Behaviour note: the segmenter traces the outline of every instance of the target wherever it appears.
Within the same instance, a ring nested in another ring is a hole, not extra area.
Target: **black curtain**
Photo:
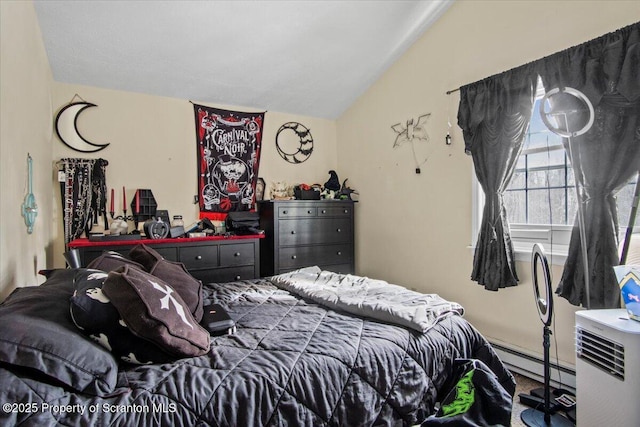
[[[594,107],[594,123],[587,133],[563,140],[570,157],[580,195],[578,202],[582,203],[585,223],[589,279],[589,302],[586,294],[581,242],[577,219],[573,230],[567,259],[557,293],[573,304],[593,308],[620,308],[620,292],[612,267],[618,264],[618,223],[615,194],[640,168],[640,23],[630,26],[538,61],[538,70],[547,91],[557,88],[562,92],[565,87],[577,89],[587,97]],[[575,110],[581,103],[567,95],[561,95],[558,102],[552,104],[552,110]],[[569,117],[568,121],[560,125],[573,133],[585,124],[584,111]]]
[[[485,204],[474,257],[473,269],[471,278],[486,289],[496,291],[500,288],[517,285],[518,279],[515,268],[515,257],[506,213],[503,202],[503,194],[512,176],[530,121],[536,88],[537,75],[531,66],[527,65],[460,88],[460,102],[458,116],[458,124],[463,130],[466,152],[472,155],[476,175],[485,195]]]

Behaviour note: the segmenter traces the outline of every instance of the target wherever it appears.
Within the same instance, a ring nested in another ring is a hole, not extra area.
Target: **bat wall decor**
[[[287,122],[280,127],[276,135],[276,147],[279,155],[285,160],[290,163],[296,164],[304,162],[309,158],[313,151],[313,138],[310,132],[310,130],[300,123],[294,122]],[[289,144],[286,144],[285,139],[289,137],[291,132],[293,132],[298,141],[295,151],[287,148]]]
[[[419,116],[415,122],[413,118],[411,118],[406,121],[406,125],[401,123],[396,124],[391,126],[392,130],[397,134],[392,148],[397,148],[406,143],[410,143],[416,166],[415,170],[416,174],[422,173],[420,168],[428,159],[428,155],[421,163],[418,159],[415,149],[414,143],[417,141],[429,142],[429,136],[427,132],[426,124],[431,114],[430,113]]]

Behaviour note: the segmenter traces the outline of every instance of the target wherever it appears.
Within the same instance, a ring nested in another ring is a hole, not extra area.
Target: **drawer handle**
[[[312,210],[308,210],[307,212],[308,214],[312,214]]]
[[[284,210],[282,211],[283,215],[285,215],[289,212],[286,210]]]
[[[341,232],[341,229],[339,228],[335,231],[339,233]]]
[[[296,232],[297,231],[293,230],[291,232],[292,236],[294,234],[296,234]]]
[[[198,255],[194,258],[197,260],[202,260],[202,256],[200,255]]]
[[[236,277],[235,275],[235,280],[240,280],[241,278],[240,274],[239,276],[238,274]]]
[[[341,256],[342,254],[341,250],[340,252],[339,250],[337,253],[338,256]]]
[[[242,254],[239,252],[238,252],[234,253],[235,258],[236,257],[238,257]]]
[[[322,214],[325,214],[326,212],[327,211],[323,209],[322,212]]]
[[[344,211],[345,214],[348,214],[349,212],[348,208],[347,210],[346,208]]]
[[[291,258],[295,260],[296,258],[297,260],[297,256],[296,255],[292,255],[292,257]]]

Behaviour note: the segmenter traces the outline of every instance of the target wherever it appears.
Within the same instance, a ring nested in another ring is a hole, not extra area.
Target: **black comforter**
[[[513,378],[503,366],[485,339],[462,317],[455,315],[441,321],[425,334],[331,310],[278,289],[267,280],[205,285],[205,303],[217,302],[227,307],[231,317],[237,321],[237,333],[212,338],[211,351],[204,356],[179,360],[172,363],[137,366],[122,364],[117,374],[117,386],[111,394],[101,397],[76,392],[53,380],[46,382],[28,371],[15,369],[7,365],[0,367],[0,402],[14,404],[10,411],[0,411],[0,424],[43,425],[99,425],[172,426],[333,425],[337,426],[392,425],[413,425],[421,422],[433,412],[438,396],[442,397],[455,358],[475,358],[484,362],[509,392],[513,393]]]

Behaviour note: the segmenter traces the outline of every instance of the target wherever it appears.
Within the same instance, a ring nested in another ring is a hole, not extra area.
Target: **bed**
[[[70,314],[69,302],[77,287],[78,273],[88,273],[86,269],[50,271],[47,280],[42,286],[18,288],[0,306],[0,400],[3,404],[0,419],[1,425],[218,426],[312,425],[358,426],[373,425],[417,425],[435,416],[438,402],[451,386],[454,360],[460,358],[477,359],[489,368],[498,383],[512,396],[516,383],[483,336],[459,314],[454,312],[435,318],[425,332],[367,316],[353,314],[333,304],[321,304],[311,295],[300,296],[278,282],[278,276],[247,281],[203,284],[201,291],[203,305],[220,303],[236,323],[236,333],[212,336],[205,354],[146,364],[126,363],[92,340],[74,324]],[[155,345],[140,339],[147,348]]]

